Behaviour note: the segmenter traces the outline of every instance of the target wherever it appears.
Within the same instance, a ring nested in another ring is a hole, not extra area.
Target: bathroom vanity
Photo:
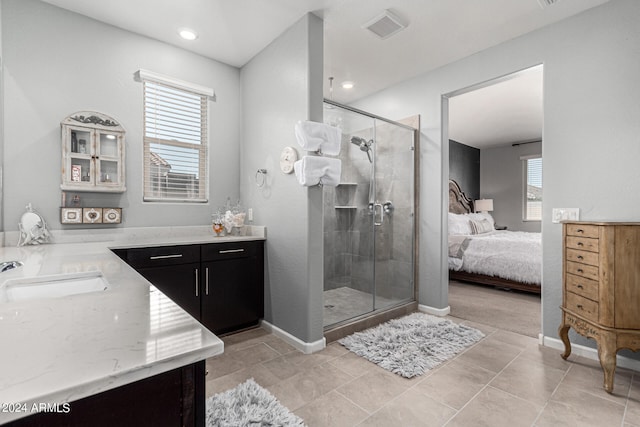
[[[243,241],[237,240],[229,242],[185,245],[165,245],[141,248],[113,249],[119,256],[190,314],[215,334],[224,334],[257,325],[264,315],[264,244],[263,240]]]
[[[262,264],[263,238],[246,237],[216,238],[201,232],[199,236],[143,236],[145,229],[139,229],[126,238],[109,242],[54,244],[25,247],[0,247],[0,260],[21,261],[21,266],[0,274],[0,339],[3,343],[0,355],[0,409],[0,425],[153,425],[204,426],[205,405],[204,390],[205,359],[223,353],[224,343],[196,319],[211,322],[216,330],[229,330],[255,322],[254,318],[240,316],[231,321],[210,320],[192,315],[191,310],[167,285],[164,266],[140,261],[139,255],[162,252],[167,247],[191,248],[183,253],[185,265],[197,265],[198,272],[209,270],[208,292],[222,292],[225,299],[236,284],[240,293],[246,293],[240,288],[256,277],[261,285],[262,275],[253,277]],[[130,249],[132,264],[140,266],[142,276],[112,251],[115,247]],[[212,310],[245,312],[245,308],[222,307],[224,299]],[[207,294],[207,285],[199,277],[198,295]],[[153,285],[143,276],[164,278]],[[47,292],[34,291],[46,284]],[[201,302],[206,311],[209,303]],[[232,249],[245,251],[223,252]],[[240,296],[232,293],[230,299]]]

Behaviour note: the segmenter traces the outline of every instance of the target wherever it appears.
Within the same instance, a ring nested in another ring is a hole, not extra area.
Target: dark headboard
[[[474,211],[473,206],[473,201],[466,196],[459,186],[457,182],[453,180],[449,180],[449,212],[452,213],[459,214],[470,213]]]

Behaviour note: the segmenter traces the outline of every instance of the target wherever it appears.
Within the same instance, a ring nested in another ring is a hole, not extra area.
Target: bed
[[[474,213],[473,202],[467,197],[454,180],[449,180],[449,243],[448,247],[449,271],[449,279],[480,284],[541,294],[541,233],[500,230],[494,230],[494,220],[489,213]]]

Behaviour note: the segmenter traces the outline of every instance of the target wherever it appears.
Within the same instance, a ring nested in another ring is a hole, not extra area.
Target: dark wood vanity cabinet
[[[125,261],[211,331],[217,334],[228,333],[258,324],[264,313],[264,241],[242,241],[196,245],[183,245],[113,250]]]
[[[42,412],[2,425],[6,427],[84,427],[141,426],[204,427],[206,410],[205,395],[205,360],[195,363],[71,402],[66,410],[58,412]],[[59,408],[64,408],[61,403]]]
[[[205,277],[205,286],[201,306],[201,321],[205,326],[212,325],[210,329],[217,333],[225,333],[255,325],[264,315],[264,296],[263,273],[264,269],[263,242],[256,242],[252,241],[224,244],[210,244],[201,246],[201,263]]]

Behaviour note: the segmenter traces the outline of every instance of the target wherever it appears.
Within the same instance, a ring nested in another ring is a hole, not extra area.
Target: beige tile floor
[[[602,388],[602,371],[596,361],[572,355],[567,362],[562,360],[558,350],[538,346],[534,338],[450,317],[454,321],[470,325],[482,330],[487,336],[477,344],[435,369],[419,377],[408,380],[388,372],[348,351],[338,343],[331,343],[323,351],[309,355],[302,354],[283,341],[261,329],[255,329],[223,338],[225,345],[225,354],[208,360],[207,396],[226,390],[250,378],[269,390],[284,405],[303,419],[308,426],[491,426],[553,426],[640,427],[640,373],[619,368],[616,373],[614,393],[609,395]]]

